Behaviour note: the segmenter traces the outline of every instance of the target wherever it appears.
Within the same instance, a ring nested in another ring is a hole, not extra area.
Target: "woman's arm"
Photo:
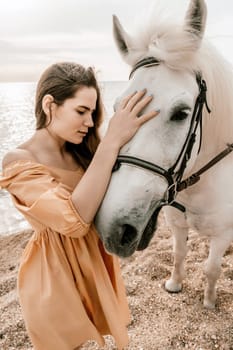
[[[154,117],[160,112],[156,111],[151,111],[142,115],[138,119],[138,115],[153,98],[150,96],[143,97],[146,91],[140,91],[129,96],[122,101],[118,109],[111,120],[107,131],[99,145],[91,163],[80,181],[74,190],[71,198],[73,203],[83,220],[88,223],[93,220],[106,192],[111,176],[112,170],[119,152],[120,148],[132,138],[142,124]]]

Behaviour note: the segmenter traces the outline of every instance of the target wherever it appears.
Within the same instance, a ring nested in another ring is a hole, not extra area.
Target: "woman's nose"
[[[85,126],[89,127],[93,127],[94,125],[93,119],[92,115],[88,115],[85,121]]]

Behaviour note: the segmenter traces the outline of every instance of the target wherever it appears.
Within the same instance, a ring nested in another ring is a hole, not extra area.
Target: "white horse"
[[[169,292],[177,292],[181,290],[184,276],[184,260],[187,253],[187,240],[189,227],[209,237],[210,243],[209,255],[205,267],[207,282],[204,295],[204,307],[214,308],[216,299],[216,284],[221,268],[221,258],[233,239],[233,151],[231,154],[233,138],[233,79],[232,68],[221,56],[203,37],[206,20],[206,6],[204,0],[191,0],[182,25],[173,24],[165,18],[154,18],[154,24],[148,26],[135,37],[128,34],[123,28],[116,16],[114,16],[114,34],[118,48],[124,60],[132,66],[132,73],[126,90],[118,100],[136,90],[146,88],[148,94],[154,94],[153,102],[146,108],[160,109],[160,114],[152,120],[143,125],[131,141],[122,148],[116,169],[113,173],[105,198],[96,218],[96,225],[107,250],[122,257],[130,256],[134,251],[146,248],[155,231],[158,212],[163,205],[165,216],[174,236],[174,267],[170,278],[164,286]],[[199,176],[199,172],[190,178],[188,178],[224,150],[224,157]],[[207,88],[207,105],[206,100],[205,81]],[[211,110],[209,115],[208,104]]]

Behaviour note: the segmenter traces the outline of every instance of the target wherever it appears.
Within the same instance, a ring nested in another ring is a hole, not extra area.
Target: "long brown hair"
[[[50,122],[43,110],[42,105],[43,97],[47,94],[52,95],[56,104],[58,105],[62,105],[66,99],[73,97],[78,90],[84,86],[96,88],[97,96],[96,108],[93,114],[94,127],[89,129],[88,133],[81,144],[74,144],[67,141],[66,146],[67,151],[71,153],[76,161],[85,169],[87,168],[95,152],[100,141],[99,128],[101,124],[103,116],[103,106],[100,91],[94,71],[92,67],[86,68],[79,64],[71,62],[63,62],[54,64],[45,70],[40,79],[37,85],[36,94],[35,110],[36,120],[36,129],[38,130],[47,127]]]

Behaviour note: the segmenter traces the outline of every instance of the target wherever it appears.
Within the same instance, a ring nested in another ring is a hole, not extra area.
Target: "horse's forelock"
[[[135,32],[130,49],[130,55],[126,59],[130,65],[134,65],[138,59],[147,56],[153,56],[162,61],[168,66],[177,69],[192,69],[196,66],[195,59],[197,48],[197,39],[198,35],[188,24],[175,22],[168,16],[162,17],[162,15],[148,21],[147,24],[142,27],[139,26]]]

